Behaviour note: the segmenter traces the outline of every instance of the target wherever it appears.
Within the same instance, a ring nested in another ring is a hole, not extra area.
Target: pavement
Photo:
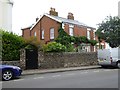
[[[37,69],[27,70],[23,70],[22,75],[26,75],[39,74],[50,73],[61,72],[70,71],[81,70],[94,69],[100,68],[102,66],[96,65],[94,66],[86,66],[76,67],[64,68],[50,69]]]

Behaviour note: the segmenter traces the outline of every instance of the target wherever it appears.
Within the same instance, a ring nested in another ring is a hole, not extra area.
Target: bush
[[[66,50],[66,52],[75,52],[76,51],[76,47],[75,49],[74,46],[71,44],[68,44]]]
[[[20,58],[20,49],[24,47],[24,39],[23,38],[19,36],[14,34],[11,32],[4,31],[0,29],[0,33],[2,36],[2,60],[4,60],[8,61],[9,59],[9,61],[14,60],[19,60]]]
[[[51,42],[43,46],[43,51],[46,52],[64,52],[66,49],[67,48],[63,45],[59,43],[55,42]]]

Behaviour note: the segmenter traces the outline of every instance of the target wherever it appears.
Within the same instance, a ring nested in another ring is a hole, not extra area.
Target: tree
[[[120,44],[120,18],[118,17],[114,17],[110,16],[106,18],[105,21],[104,21],[101,23],[100,23],[98,28],[96,32],[96,34],[98,37],[99,42],[101,42],[102,39],[106,41],[108,44],[109,42],[109,45],[113,48],[114,47],[118,47]]]

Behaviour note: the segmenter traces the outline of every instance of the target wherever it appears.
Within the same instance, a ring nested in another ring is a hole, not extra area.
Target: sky
[[[120,1],[120,0],[13,0],[14,2],[13,8],[12,11],[12,31],[17,34],[19,35],[23,35],[22,34],[21,28],[24,28],[29,26],[35,23],[35,19],[41,15],[43,15],[45,13],[49,13],[49,11],[51,7],[55,8],[58,13],[58,16],[62,17],[67,18],[68,12],[72,12],[74,15],[75,20],[79,20],[77,21],[87,24],[89,26],[93,26],[91,27],[97,28],[98,26],[97,24],[101,23],[106,17],[111,15],[112,16],[117,16],[118,14],[118,1]]]

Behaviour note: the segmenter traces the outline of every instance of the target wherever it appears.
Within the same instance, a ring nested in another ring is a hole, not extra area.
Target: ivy
[[[87,37],[83,36],[75,37],[77,36],[71,36],[67,34],[64,30],[65,29],[60,28],[58,31],[59,34],[55,41],[62,44],[63,46],[64,44],[67,48],[67,51],[74,51],[74,48],[72,44],[70,43],[77,44],[75,45],[79,46],[83,43],[88,43],[92,45],[93,46],[97,44],[97,41],[95,40],[89,40]]]
[[[89,40],[90,44],[93,46],[95,46],[98,42],[95,40]]]

